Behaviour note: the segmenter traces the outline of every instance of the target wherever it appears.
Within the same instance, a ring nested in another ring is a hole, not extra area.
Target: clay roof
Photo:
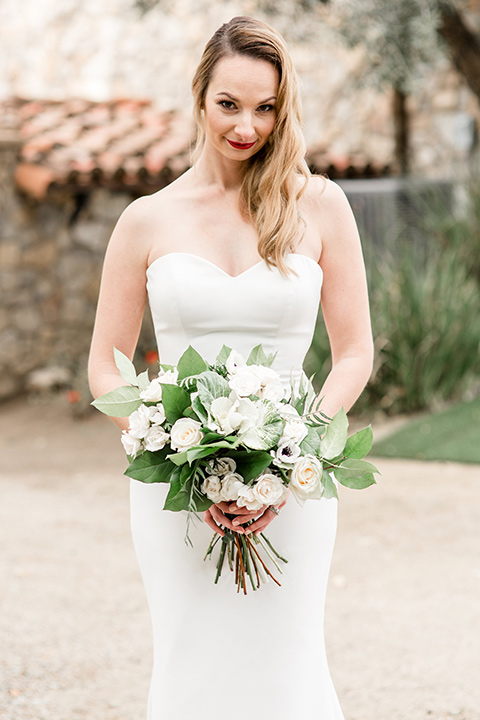
[[[0,125],[16,126],[20,144],[19,159],[15,175],[16,183],[21,190],[38,199],[43,199],[50,190],[62,188],[78,192],[83,186],[102,186],[144,194],[157,190],[180,175],[190,165],[190,148],[194,130],[191,118],[174,111],[160,111],[148,100],[119,99],[103,102],[97,102],[76,98],[60,101],[16,98],[0,101]],[[374,166],[364,157],[332,157],[321,148],[312,148],[306,158],[315,171],[328,174],[330,178],[379,176],[388,173],[389,168]]]

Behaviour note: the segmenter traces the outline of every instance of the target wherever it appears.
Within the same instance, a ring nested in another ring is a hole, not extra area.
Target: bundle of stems
[[[247,594],[247,576],[254,591],[258,589],[262,582],[266,582],[269,577],[278,585],[282,586],[267,565],[268,561],[272,562],[278,572],[283,573],[279,561],[286,563],[289,562],[277,552],[268,538],[262,533],[240,534],[224,527],[225,533],[223,537],[215,532],[208,547],[204,559],[210,558],[217,543],[221,541],[220,550],[216,568],[215,585],[219,581],[226,559],[230,570],[234,573],[235,582],[238,593],[242,590],[245,595]],[[266,555],[266,561],[261,557],[260,550]]]

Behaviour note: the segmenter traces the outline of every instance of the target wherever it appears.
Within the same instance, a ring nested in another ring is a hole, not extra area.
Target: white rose
[[[256,370],[256,366],[248,366],[246,365],[239,368],[233,377],[229,377],[229,387],[233,390],[241,397],[247,397],[250,395],[257,395],[260,390],[260,381]]]
[[[166,418],[164,407],[162,403],[156,403],[158,404],[150,409],[155,411],[151,416],[151,420],[152,424],[157,425],[162,425]]]
[[[271,368],[270,368],[259,365],[254,367],[260,383],[259,397],[270,400],[273,402],[277,402],[285,397],[285,388],[284,388],[279,375]]]
[[[301,454],[301,449],[296,443],[290,440],[286,440],[280,443],[275,454],[274,452],[275,458],[274,462],[277,463],[281,466],[284,464],[291,465],[297,461]]]
[[[232,502],[238,499],[240,489],[244,487],[243,479],[240,474],[233,472],[229,472],[223,477],[222,484],[221,499],[227,502]]]
[[[146,450],[150,451],[154,451],[161,450],[165,446],[169,439],[170,435],[159,425],[155,425],[150,428],[145,435],[144,440]]]
[[[162,398],[162,389],[157,377],[151,381],[146,389],[140,392],[140,396],[144,401],[149,402],[159,402]]]
[[[175,422],[171,430],[171,445],[172,449],[179,451],[185,450],[199,443],[203,436],[201,429],[202,426],[200,422],[190,418],[181,418]]]
[[[222,485],[221,481],[219,477],[215,475],[209,475],[204,481],[201,486],[202,491],[212,502],[216,503],[221,502],[222,498]]]
[[[169,370],[167,371],[161,370],[157,378],[160,383],[169,384],[177,384],[178,376],[178,369],[174,368],[173,370]]]
[[[247,485],[243,485],[243,487],[239,488],[238,497],[236,502],[239,507],[245,507],[249,510],[255,511],[261,509],[263,506],[263,502],[259,500],[257,496],[254,491],[253,487]]]
[[[150,427],[152,415],[154,415],[156,409],[142,404],[140,407],[129,416],[129,434],[136,438],[142,439]]]
[[[233,458],[227,457],[218,458],[209,460],[206,467],[206,472],[213,475],[224,475],[228,473],[233,473],[236,469],[236,463]]]
[[[241,354],[234,350],[232,350],[225,363],[226,368],[229,375],[233,375],[237,373],[238,369],[246,365],[246,361]]]
[[[124,430],[121,436],[121,441],[127,455],[132,457],[136,457],[142,446],[140,441],[138,438],[134,437],[128,432]]]
[[[306,499],[318,499],[322,497],[323,493],[323,486],[321,482],[322,472],[322,464],[314,455],[305,455],[297,460],[290,474],[290,482],[289,486],[300,505],[303,505]]]
[[[272,505],[281,503],[285,498],[288,492],[287,488],[279,477],[271,473],[266,472],[260,475],[253,486],[253,492],[258,501],[263,505]]]
[[[283,432],[282,437],[280,440],[281,444],[282,442],[291,440],[297,445],[301,443],[303,439],[307,436],[308,432],[306,425],[300,420],[289,419],[287,418]]]

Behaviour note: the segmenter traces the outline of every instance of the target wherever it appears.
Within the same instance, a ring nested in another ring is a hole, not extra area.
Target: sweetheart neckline
[[[231,275],[215,263],[199,255],[193,253],[173,251],[158,257],[149,264],[146,270],[147,273],[158,262],[170,256],[180,256],[184,255],[188,257],[195,258],[211,266],[224,275],[232,280],[240,278],[261,265],[266,264],[263,258],[249,267],[247,269],[236,275]],[[291,252],[286,254],[288,257],[293,256],[304,258],[314,264],[320,271],[323,278],[323,271],[320,265],[312,258],[302,253],[295,253]]]

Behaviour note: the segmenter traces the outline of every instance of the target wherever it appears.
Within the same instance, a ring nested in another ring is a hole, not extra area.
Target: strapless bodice
[[[284,278],[276,268],[271,268],[262,260],[237,276],[231,276],[211,262],[199,256],[187,253],[173,252],[157,258],[147,269],[147,289],[161,363],[174,365],[187,347],[191,344],[209,363],[214,361],[223,344],[235,349],[246,356],[254,346],[261,343],[267,353],[278,353],[273,367],[287,384],[292,373],[298,378],[313,335],[319,305],[323,274],[320,266],[312,259],[302,254],[290,253],[285,260],[296,273]]]

